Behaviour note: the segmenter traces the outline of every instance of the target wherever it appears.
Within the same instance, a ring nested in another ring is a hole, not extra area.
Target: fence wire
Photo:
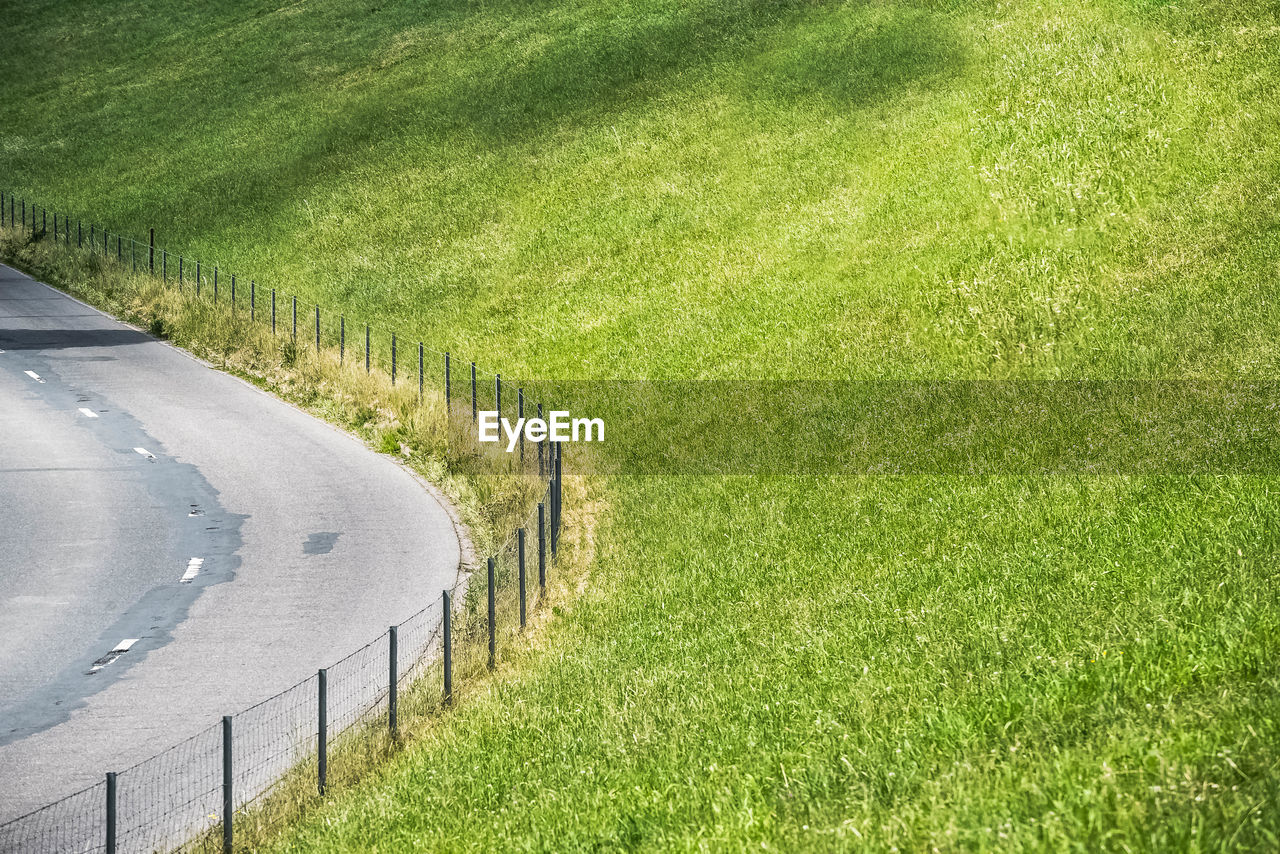
[[[175,746],[120,773],[117,782],[117,852],[148,852],[172,850],[194,835],[218,822],[221,814],[222,760],[221,726],[213,725]]]
[[[105,825],[106,783],[99,782],[31,814],[0,826],[0,852],[30,852],[34,854],[89,854],[106,851],[104,831]]]
[[[317,676],[312,676],[275,696],[232,717],[233,766],[234,770],[233,802],[237,810],[263,797],[290,769],[308,758],[316,749],[319,709],[317,698]]]

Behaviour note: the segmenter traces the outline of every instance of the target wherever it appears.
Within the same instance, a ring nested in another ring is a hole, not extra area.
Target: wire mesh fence
[[[106,773],[103,781],[0,826],[0,852],[118,853],[182,850],[232,851],[235,828],[291,781],[306,780],[323,794],[330,754],[361,733],[377,730],[395,737],[402,694],[417,708],[435,709],[451,702],[455,686],[495,665],[496,653],[519,633],[543,598],[548,569],[554,565],[559,534],[562,482],[559,446],[548,442],[529,447],[522,440],[517,459],[543,483],[540,497],[477,573],[460,576],[454,587],[388,632],[318,673],[123,771]],[[68,247],[95,253],[133,271],[153,275],[183,295],[224,309],[236,323],[254,324],[295,345],[377,372],[422,394],[428,386],[442,394],[446,410],[463,419],[487,408],[508,414],[535,413],[523,390],[493,374],[484,383],[474,362],[459,375],[452,355],[305,301],[155,245],[153,232],[145,243],[72,218],[0,191],[0,226],[30,230],[31,236],[56,240]]]
[[[114,851],[164,851],[177,848],[193,835],[217,823],[221,812],[222,764],[220,727],[215,725],[207,728],[177,745],[117,774],[114,805],[108,797],[105,807],[114,814]],[[103,827],[106,850],[113,850],[111,835]]]
[[[316,745],[319,709],[317,697],[318,676],[313,676],[271,698],[232,716],[233,736],[233,766],[235,773],[233,797],[237,809],[260,799],[287,772],[310,757]]]
[[[107,851],[106,822],[107,786],[104,780],[94,785],[68,796],[33,813],[0,826],[0,852],[82,852],[88,854]]]

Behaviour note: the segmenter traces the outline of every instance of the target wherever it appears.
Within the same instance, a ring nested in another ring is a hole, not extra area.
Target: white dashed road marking
[[[132,646],[138,642],[139,638],[128,638],[122,640],[108,653],[96,661],[91,667],[89,673],[95,673],[113,662],[128,651]]]
[[[88,408],[80,408],[79,411],[85,416],[89,418],[98,418],[99,416]]]
[[[193,557],[190,560],[186,570],[179,582],[187,583],[191,582],[196,576],[200,570],[204,561],[200,558]]]
[[[133,450],[137,453],[145,457],[150,460],[154,461],[156,457],[144,448],[139,447],[135,447]]]
[[[28,370],[24,373],[34,380],[40,383],[44,383],[46,381],[33,371]]]

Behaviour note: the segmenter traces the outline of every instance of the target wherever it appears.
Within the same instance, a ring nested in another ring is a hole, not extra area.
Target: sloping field
[[[1189,378],[1222,383],[1280,378],[1280,5],[1271,2],[681,3],[128,3],[11,4],[0,61],[0,184],[133,234],[156,226],[166,243],[330,306],[387,323],[520,376],[566,379],[868,380]],[[1280,847],[1280,489],[1266,464],[1239,471],[1152,470],[705,477],[637,473],[608,479],[612,509],[596,531],[594,570],[577,602],[556,615],[483,693],[470,697],[375,778],[335,799],[276,845],[281,850],[933,849],[1244,850]]]

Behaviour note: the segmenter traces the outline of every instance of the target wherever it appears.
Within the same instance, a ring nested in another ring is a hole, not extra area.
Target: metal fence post
[[[538,442],[538,474],[540,478],[544,473],[544,452],[546,444],[546,440]],[[540,421],[543,417],[543,406],[540,401],[537,405],[537,416]]]
[[[233,848],[233,824],[234,810],[233,787],[232,738],[232,716],[224,715],[222,721],[223,749],[223,782],[222,786],[223,802],[222,806],[223,836],[223,854],[232,854]]]
[[[419,342],[418,353],[418,369],[419,381],[418,396],[419,406],[422,402],[424,385],[424,376],[423,372],[424,364],[424,346],[422,342]]]
[[[297,297],[295,296],[291,298],[292,312],[292,329],[291,338],[296,344],[297,332]]]
[[[345,364],[345,316],[340,316],[340,365]]]
[[[148,270],[151,275],[154,275],[155,234],[154,227],[149,230],[149,253]],[[91,226],[91,233],[92,231],[92,224]]]
[[[471,393],[472,403],[473,421],[478,421],[477,387],[476,372],[476,366],[474,360],[471,364]]]
[[[321,336],[320,313],[320,308],[318,304],[315,307],[315,344],[317,355],[320,350]]]
[[[397,672],[398,644],[398,627],[394,625],[389,627],[389,708],[388,706],[390,732],[393,738],[397,736],[397,692],[398,676]]]
[[[562,499],[562,446],[559,442],[553,445],[554,470],[553,507],[553,522],[551,536],[551,552],[553,558],[558,554],[558,543],[561,525]]]
[[[365,348],[365,360],[366,374],[370,374],[371,368],[370,343],[371,336],[369,324],[366,323]]]
[[[547,547],[546,538],[546,520],[544,503],[539,502],[538,507],[538,569],[539,575],[540,597],[545,594],[546,580]]]
[[[445,354],[445,386],[446,408],[446,415],[451,414],[451,388],[450,365],[450,355],[447,351]]]
[[[250,302],[251,322],[256,322],[256,281],[251,279],[251,297]]]
[[[526,557],[525,553],[526,535],[525,527],[520,527],[518,531],[517,543],[518,555],[519,612],[521,629],[525,629],[526,623]]]
[[[495,374],[495,408],[499,419],[501,419],[501,385],[500,374]]]
[[[517,413],[518,423],[524,421],[524,391],[521,386],[518,390],[518,409]],[[525,446],[524,431],[522,428],[519,435],[519,442],[521,466],[521,471],[524,471]]]
[[[53,220],[54,218],[54,224],[55,240],[58,234],[58,214],[55,209]]]
[[[489,649],[489,655],[488,666],[490,670],[494,669],[496,662],[496,620],[495,559],[491,557],[488,560],[487,589]]]
[[[117,261],[121,263],[123,259],[122,246],[122,236],[117,233]]]
[[[325,793],[327,772],[327,669],[319,669],[318,674],[318,792],[322,797]]]
[[[553,442],[549,447],[549,496],[550,500],[549,517],[550,526],[549,535],[549,555],[554,559],[556,548],[556,490],[555,467],[557,447]]]
[[[0,226],[6,225],[5,216],[4,204],[5,200],[5,193],[0,190]]]
[[[184,259],[182,255],[179,255],[179,288],[182,289],[184,282]],[[199,281],[197,282],[196,291],[198,297],[200,293]]]
[[[82,248],[83,246],[82,221],[78,219],[77,222],[77,248]],[[12,210],[11,212],[10,220],[12,223]],[[11,200],[11,207],[12,205],[12,198]]]
[[[391,336],[391,383],[393,387],[396,383],[397,369],[397,349],[396,334],[393,332]]]
[[[276,291],[273,287],[271,290],[271,327],[273,336],[275,336],[277,323]]]
[[[106,772],[106,823],[105,842],[106,854],[116,854],[117,850],[117,772]]]
[[[444,705],[449,705],[452,698],[452,643],[451,620],[451,596],[448,590],[442,592],[443,606],[443,621],[442,625],[443,643],[443,696],[442,700]]]
[[[232,274],[231,279],[231,300],[233,313],[236,307],[236,278],[235,274]],[[215,265],[215,282],[218,274],[218,269]]]

